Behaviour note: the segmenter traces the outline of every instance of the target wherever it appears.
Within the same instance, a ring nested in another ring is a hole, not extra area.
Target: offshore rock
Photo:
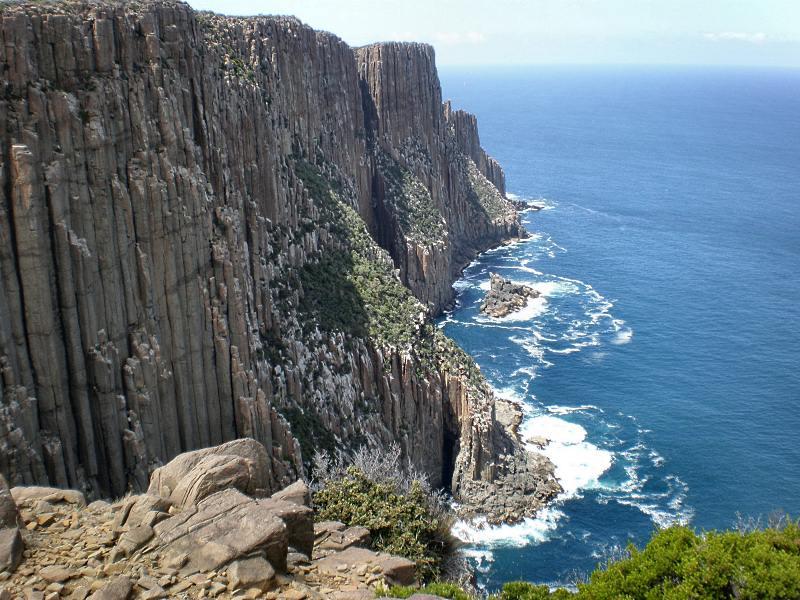
[[[480,308],[481,312],[495,318],[504,317],[525,307],[530,299],[538,298],[541,294],[533,288],[522,284],[517,284],[496,274],[491,274],[490,281],[490,287]]]

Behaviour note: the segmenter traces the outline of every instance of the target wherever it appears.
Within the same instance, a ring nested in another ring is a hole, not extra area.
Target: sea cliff
[[[549,460],[526,451],[511,426],[496,417],[494,395],[471,359],[437,330],[430,319],[452,300],[452,280],[477,252],[524,233],[513,204],[506,199],[503,169],[481,149],[475,118],[442,102],[432,47],[419,44],[378,44],[354,50],[334,36],[285,17],[234,18],[196,12],[181,2],[131,3],[39,2],[6,4],[0,14],[0,64],[3,70],[0,124],[0,470],[12,485],[48,484],[79,489],[90,497],[113,497],[147,488],[151,472],[181,452],[249,436],[268,448],[265,492],[274,492],[307,473],[314,453],[399,444],[405,458],[436,486],[447,487],[468,512],[486,512],[492,520],[516,519],[532,513],[558,491]]]

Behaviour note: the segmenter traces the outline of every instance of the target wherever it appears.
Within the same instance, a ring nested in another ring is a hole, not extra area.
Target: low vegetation
[[[302,312],[314,316],[321,329],[328,331],[342,331],[357,337],[369,337],[381,346],[409,350],[415,345],[424,319],[425,310],[395,275],[392,260],[375,243],[358,214],[343,198],[340,190],[323,175],[318,167],[307,161],[298,159],[293,169],[309,191],[320,212],[320,219],[331,232],[337,244],[326,249],[316,262],[305,265],[300,272],[300,279],[303,290]]]
[[[513,216],[514,210],[510,203],[504,198],[493,184],[487,180],[485,176],[481,173],[473,162],[467,160],[466,166],[470,187],[468,197],[480,210],[484,211],[490,220],[495,221],[508,218]]]
[[[334,459],[328,454],[317,453],[314,463],[314,502],[317,519],[321,521],[332,520],[340,521],[349,526],[361,526],[369,529],[374,549],[405,557],[416,562],[418,575],[422,581],[429,581],[441,575],[449,558],[456,552],[456,541],[450,533],[452,519],[440,495],[429,487],[424,476],[413,472],[413,468],[401,462],[399,447],[393,446],[387,453],[376,453],[363,449],[356,452],[351,464],[341,457]]]
[[[474,597],[456,585],[451,583],[432,583],[420,588],[416,588],[409,586],[392,586],[387,588],[383,587],[376,590],[376,597],[380,597],[399,598],[403,599],[411,597],[414,593],[428,594],[452,600],[472,600]]]
[[[678,526],[658,531],[643,550],[630,545],[624,557],[594,571],[585,583],[578,584],[576,592],[563,589],[551,590],[546,586],[520,582],[507,582],[499,593],[490,596],[490,600],[680,600],[692,599],[787,600],[800,598],[800,522],[785,521],[771,527],[746,531],[729,531],[698,534],[689,528]],[[419,591],[457,600],[470,600],[476,597],[452,584],[434,584],[422,590],[406,587],[396,587],[378,590],[378,596],[405,598]]]
[[[402,233],[410,241],[422,244],[430,244],[443,243],[446,236],[446,224],[427,187],[407,168],[402,166],[384,151],[378,151],[377,156],[379,169],[385,183],[386,200],[392,205]]]

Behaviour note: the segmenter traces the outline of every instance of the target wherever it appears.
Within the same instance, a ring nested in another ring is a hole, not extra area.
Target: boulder
[[[313,511],[307,506],[301,505],[286,501],[271,498],[257,501],[260,506],[266,508],[285,523],[287,529],[288,541],[289,546],[310,557],[314,549],[315,537],[313,517]]]
[[[350,547],[368,547],[371,541],[370,531],[367,528],[358,526],[347,528],[344,524],[334,521],[316,523],[314,527],[315,535],[315,550],[320,553],[340,552]]]
[[[153,494],[144,494],[128,497],[115,505],[118,512],[115,521],[115,526],[120,527],[124,526],[135,527],[142,524],[152,525],[165,518],[169,517],[168,511],[173,504],[169,499]]]
[[[227,574],[230,590],[234,590],[256,588],[265,591],[272,587],[273,581],[275,577],[275,572],[270,563],[262,557],[258,556],[234,561],[229,566],[227,570]]]
[[[304,481],[299,480],[294,483],[279,491],[272,495],[271,498],[285,501],[309,507],[311,506],[311,496],[309,488]]]
[[[288,546],[287,527],[271,508],[266,506],[234,489],[228,489],[211,495],[179,514],[157,524],[154,528],[161,553],[170,556],[176,556],[184,553],[188,556],[182,572],[186,574],[215,570],[236,559],[245,557],[255,552],[262,552],[276,570],[285,571]]]
[[[4,476],[0,475],[0,528],[11,528],[21,526],[22,522],[16,504]]]
[[[20,531],[17,527],[0,529],[0,572],[6,571],[13,572],[21,562],[24,546]]]
[[[269,465],[267,452],[262,444],[252,439],[247,438],[236,440],[217,446],[180,454],[166,465],[155,470],[151,476],[148,493],[170,499],[179,508],[195,503],[216,492],[230,488],[235,488],[251,496],[265,496],[268,486]]]
[[[404,558],[382,553],[377,553],[367,549],[351,547],[341,552],[331,554],[313,562],[320,573],[333,577],[340,576],[344,573],[361,569],[382,574],[390,583],[400,585],[410,585],[414,583],[416,575],[416,570],[414,562]]]
[[[128,577],[120,576],[112,579],[104,585],[96,592],[89,597],[90,600],[127,600],[131,593],[132,589],[132,582]]]
[[[32,504],[38,501],[42,501],[50,503],[63,503],[72,504],[83,508],[86,504],[84,495],[80,492],[76,490],[69,490],[49,487],[35,486],[20,486],[11,489],[11,495],[18,506],[24,504]]]
[[[72,578],[77,573],[60,565],[49,565],[38,570],[38,576],[50,583],[62,583]]]
[[[152,527],[148,525],[139,525],[122,534],[116,546],[124,556],[129,556],[149,541],[154,535],[154,531]]]

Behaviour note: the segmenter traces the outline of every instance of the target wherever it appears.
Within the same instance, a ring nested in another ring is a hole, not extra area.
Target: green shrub
[[[466,592],[456,585],[451,583],[432,583],[420,588],[416,588],[412,586],[392,586],[389,588],[378,588],[376,591],[376,597],[384,597],[399,598],[403,599],[411,597],[414,593],[428,594],[438,596],[452,600],[473,600],[474,597]]]
[[[785,528],[752,531],[748,533],[732,532],[710,532],[700,537],[686,527],[675,527],[658,532],[642,552],[631,547],[631,558],[594,572],[589,583],[580,589],[579,596],[592,599],[616,598],[624,595],[634,598],[732,598],[745,599],[768,598],[800,598],[800,525],[790,522]]]
[[[378,481],[371,479],[361,470],[350,466],[343,477],[328,481],[314,496],[314,503],[317,511],[316,518],[321,521],[336,520],[351,526],[363,526],[370,530],[373,547],[378,550],[405,557],[416,562],[418,577],[424,581],[432,579],[439,574],[444,559],[453,549],[453,541],[449,533],[450,521],[432,505],[431,496],[422,482],[414,481],[405,491],[397,481],[389,480]]]
[[[489,597],[493,600],[561,600],[569,599],[575,597],[570,592],[564,589],[558,589],[552,592],[547,585],[536,585],[525,582],[511,582],[504,585],[500,594]]]
[[[572,594],[563,589],[549,592],[548,587],[519,582],[507,583],[494,600],[534,600],[570,598],[577,600],[654,600],[708,599],[775,600],[800,598],[800,522],[789,522],[783,526],[747,532],[709,532],[699,536],[688,527],[674,527],[658,531],[642,551],[630,545],[628,558],[609,563],[605,568],[595,570],[587,584],[579,584],[577,593]]]

